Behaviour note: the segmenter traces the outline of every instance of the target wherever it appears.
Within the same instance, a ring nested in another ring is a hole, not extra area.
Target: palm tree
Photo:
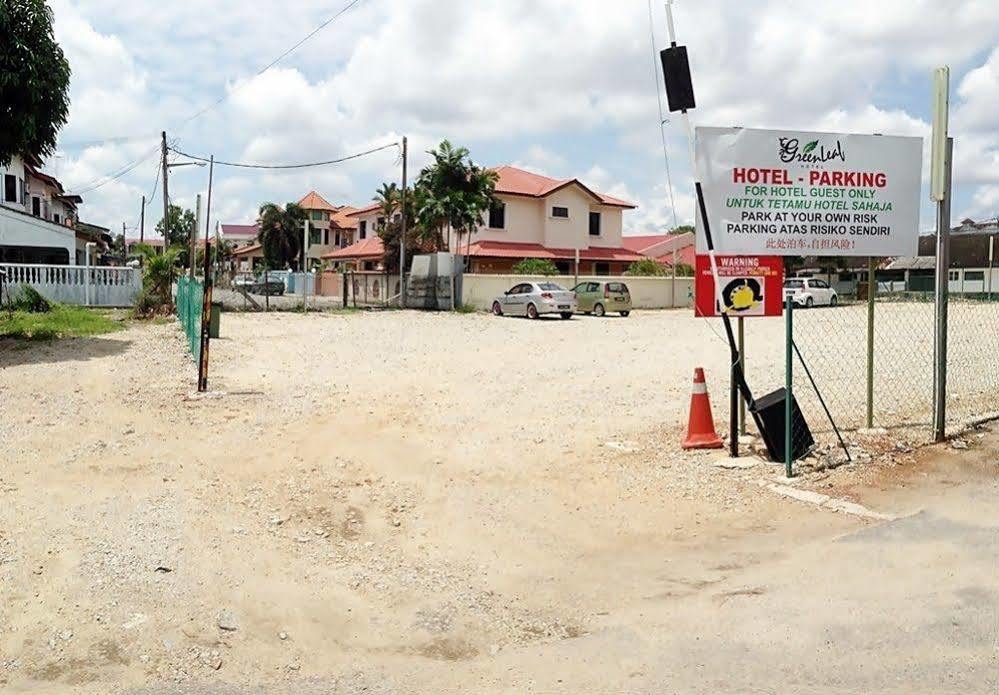
[[[147,244],[136,244],[131,247],[130,251],[140,258],[143,269],[143,288],[137,303],[137,308],[141,314],[154,313],[164,308],[169,310],[172,303],[172,285],[177,275],[177,266],[181,253],[181,248],[173,247],[166,249],[161,253],[157,253],[155,249]]]
[[[259,225],[258,240],[263,248],[265,260],[269,268],[286,268],[299,256],[302,249],[302,235],[303,225],[307,217],[304,209],[294,203],[288,203],[284,208],[272,203],[266,203],[259,209]]]
[[[473,164],[466,147],[454,147],[448,140],[443,140],[436,150],[428,151],[434,161],[420,172],[415,191],[417,221],[424,234],[431,239],[437,249],[450,247],[450,230],[458,234],[459,242],[462,234],[470,234],[481,225],[482,216],[496,202],[494,195],[497,173]],[[443,238],[445,227],[448,231],[448,239]]]
[[[395,182],[391,183],[383,183],[381,187],[376,192],[376,196],[372,199],[379,205],[381,213],[384,218],[386,226],[390,223],[401,205],[401,191]]]

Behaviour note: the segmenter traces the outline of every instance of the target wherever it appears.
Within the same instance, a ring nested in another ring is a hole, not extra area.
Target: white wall
[[[621,248],[623,244],[622,240],[623,234],[623,211],[620,207],[602,206],[592,206],[591,211],[601,213],[601,234],[597,236],[589,236],[588,221],[584,231],[591,247]]]
[[[0,204],[19,210],[24,211],[28,209],[23,204],[16,202],[8,202],[4,200],[5,192],[5,187],[4,177],[8,174],[15,175],[18,179],[18,189],[20,192],[22,183],[20,183],[25,181],[26,172],[22,160],[15,155],[7,167],[0,167]]]
[[[70,264],[75,263],[76,251],[76,242],[75,233],[73,229],[36,218],[21,212],[17,212],[0,207],[0,246],[25,246],[65,248],[69,254]]]
[[[674,296],[674,281],[671,277],[589,276],[580,276],[578,281],[622,281],[628,285],[634,308],[656,309],[692,306],[693,277],[678,277],[675,281],[675,300]],[[567,276],[544,277],[540,276],[465,274],[463,278],[463,303],[474,306],[479,309],[488,310],[497,296],[501,295],[512,287],[522,282],[534,282],[547,281],[559,284],[567,289],[571,289],[574,284],[574,278]]]
[[[498,241],[516,243],[543,243],[544,235],[544,204],[542,200],[528,197],[496,195],[505,205],[504,229],[493,229],[488,227],[488,215],[473,235],[473,241]],[[457,244],[457,239],[452,241]]]

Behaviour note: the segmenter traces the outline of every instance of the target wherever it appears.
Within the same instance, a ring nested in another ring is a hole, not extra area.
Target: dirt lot
[[[628,319],[542,321],[392,312],[339,315],[257,314],[224,316],[222,339],[212,344],[212,396],[194,396],[194,366],[174,325],[138,326],[111,336],[39,345],[0,344],[0,584],[0,683],[6,691],[178,693],[697,692],[792,692],[773,681],[775,667],[786,684],[830,677],[830,688],[805,688],[813,692],[904,692],[951,674],[947,687],[995,683],[994,660],[980,650],[988,626],[980,613],[939,639],[931,632],[903,650],[889,616],[912,593],[917,570],[937,586],[937,598],[909,608],[905,630],[950,619],[941,592],[965,590],[968,604],[996,608],[994,582],[978,563],[995,565],[999,552],[987,538],[956,587],[948,567],[926,568],[948,539],[960,547],[967,539],[951,524],[933,546],[893,556],[898,537],[868,537],[874,522],[789,502],[760,489],[759,480],[780,475],[771,465],[733,472],[709,465],[718,454],[684,454],[678,448],[694,364],[706,366],[720,415],[726,349],[706,324],[681,312],[637,313]],[[893,454],[877,468],[816,472],[800,482],[892,511],[911,512],[923,498],[896,493],[902,485],[941,489],[939,515],[961,515],[970,480],[995,486],[992,468],[955,473],[943,463],[922,469],[911,454]],[[905,574],[892,597],[852,571],[875,543]],[[895,651],[875,664],[845,669],[879,638]],[[878,606],[866,622],[842,620],[849,605]],[[782,351],[766,348],[755,358],[780,370]],[[780,340],[753,326],[755,346]],[[913,540],[933,524],[899,530]],[[820,647],[825,665],[804,662]],[[826,545],[845,535],[857,543]],[[999,523],[994,499],[984,505]]]

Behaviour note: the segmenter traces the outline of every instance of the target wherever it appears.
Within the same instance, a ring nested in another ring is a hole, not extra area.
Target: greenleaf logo
[[[847,162],[841,141],[837,139],[834,148],[830,144],[820,145],[818,140],[813,140],[799,147],[799,140],[795,138],[778,138],[780,160],[785,163],[821,164],[834,160]]]

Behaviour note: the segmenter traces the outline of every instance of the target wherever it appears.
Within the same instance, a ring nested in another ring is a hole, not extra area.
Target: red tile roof
[[[472,242],[468,256],[495,258],[534,258],[568,260],[575,260],[575,249],[548,248],[540,244],[491,241],[484,241]],[[592,247],[578,251],[581,260],[590,260],[632,262],[644,258],[639,254],[624,248],[613,248]]]
[[[233,255],[236,256],[248,255],[260,250],[262,248],[261,244],[258,243],[250,245],[238,249],[233,252]]]
[[[307,210],[321,210],[334,212],[338,209],[324,199],[320,194],[313,190],[301,199],[297,204]]]
[[[370,259],[381,258],[385,255],[385,250],[381,238],[376,235],[359,241],[349,246],[323,255],[322,259],[341,260],[348,260],[366,258]]]
[[[158,237],[146,237],[141,242],[139,238],[126,238],[126,244],[130,247],[133,245],[141,243],[154,247],[159,247],[163,246],[163,239]]]
[[[663,242],[668,239],[668,235],[661,235],[622,236],[622,243],[624,247],[636,252],[640,253],[646,249]]]
[[[346,205],[337,209],[331,216],[331,222],[332,226],[341,229],[357,229],[357,222],[350,217],[357,209],[351,206]]]
[[[241,224],[221,224],[221,230],[223,238],[233,237],[256,238],[260,227],[256,224],[249,225]]]
[[[377,211],[382,207],[379,203],[374,203],[369,205],[362,208],[356,209],[346,215],[346,217],[357,217]]]
[[[592,190],[576,178],[559,180],[537,174],[507,165],[491,169],[499,175],[496,185],[496,193],[502,194],[521,195],[533,197],[545,197],[561,189],[574,184],[580,187],[589,194],[600,204],[633,209],[637,205]]]
[[[676,255],[677,264],[684,264],[693,267],[695,263],[696,250],[694,244],[677,250]],[[658,261],[667,265],[672,265],[673,261],[673,253],[672,252],[656,257]]]
[[[635,236],[623,236],[622,243],[625,247],[637,252],[645,254],[654,247],[666,244],[663,250],[667,250],[680,249],[694,244],[694,234],[690,232],[679,234],[670,234]]]

